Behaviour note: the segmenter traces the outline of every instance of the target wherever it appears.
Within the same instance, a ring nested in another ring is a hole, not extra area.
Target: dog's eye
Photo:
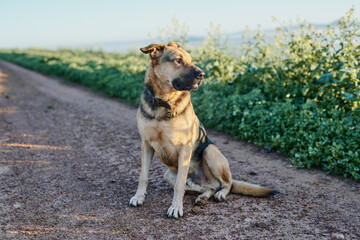
[[[175,59],[175,61],[176,63],[181,64],[183,62],[181,58],[177,59]]]

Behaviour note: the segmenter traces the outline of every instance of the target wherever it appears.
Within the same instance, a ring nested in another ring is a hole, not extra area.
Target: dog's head
[[[172,88],[178,91],[196,90],[200,85],[205,75],[203,71],[192,63],[192,59],[189,53],[182,49],[178,44],[172,42],[167,45],[161,44],[152,44],[146,47],[140,49],[144,54],[149,54],[152,62],[152,67],[156,76],[162,84],[167,84]]]

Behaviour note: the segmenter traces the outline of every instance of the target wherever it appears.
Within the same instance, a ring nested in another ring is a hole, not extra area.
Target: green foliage
[[[206,80],[207,82],[216,80],[218,82],[228,82],[232,80],[239,69],[238,67],[239,63],[238,59],[230,56],[227,50],[227,43],[226,39],[223,39],[223,33],[220,26],[212,24],[210,26],[210,30],[208,30],[208,35],[203,43],[203,46],[193,51],[195,62],[193,62],[205,71],[206,75]]]
[[[294,164],[300,167],[319,167],[330,173],[338,174],[360,181],[360,68],[359,64],[360,54],[360,32],[359,21],[354,16],[354,10],[350,9],[346,16],[340,19],[336,27],[329,26],[324,29],[317,29],[303,21],[298,29],[285,26],[279,27],[274,43],[269,43],[265,40],[261,29],[251,32],[240,45],[238,53],[230,53],[219,26],[212,25],[208,33],[208,37],[201,48],[192,49],[193,61],[206,72],[207,76],[204,84],[196,91],[191,93],[196,113],[205,125],[268,148],[290,156]],[[149,60],[145,55],[134,52],[124,54],[106,53],[102,51],[90,51],[61,49],[57,51],[38,49],[25,50],[0,50],[0,58],[7,60],[40,72],[83,84],[137,105],[143,86],[143,79]],[[183,35],[179,29],[171,34],[177,38]]]
[[[187,47],[187,41],[189,29],[189,26],[185,24],[181,23],[175,18],[174,17],[171,21],[172,26],[167,26],[163,28],[159,28],[158,31],[158,35],[161,42],[166,43],[172,42],[176,42],[182,46],[183,47]],[[152,37],[150,34],[149,36],[150,40]]]
[[[144,76],[148,62],[148,58],[143,54],[136,52],[130,52],[125,54],[115,53],[109,53],[100,51],[84,50],[78,49],[76,50],[62,49],[55,51],[40,49],[28,49],[26,50],[4,50],[0,52],[0,58],[16,63],[30,69],[46,74],[63,78],[67,80],[79,83],[104,92],[114,97],[119,97],[130,103],[138,104],[140,95],[142,90]]]
[[[300,167],[320,167],[331,173],[342,174],[346,177],[360,180],[360,113],[359,109],[353,112],[346,112],[340,109],[333,109],[329,112],[324,112],[314,100],[308,100],[303,104],[293,104],[290,99],[276,102],[267,101],[265,96],[260,89],[254,89],[246,94],[237,94],[235,89],[230,85],[222,84],[207,84],[192,95],[192,100],[199,118],[205,125],[230,134],[238,138],[247,140],[261,146],[267,146],[279,153],[291,155],[294,164]]]

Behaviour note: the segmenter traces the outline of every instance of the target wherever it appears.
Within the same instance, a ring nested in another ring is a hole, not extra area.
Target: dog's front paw
[[[131,198],[130,201],[129,205],[131,206],[135,206],[134,207],[143,205],[144,201],[146,197],[146,194],[137,194]]]
[[[177,204],[172,204],[170,208],[169,208],[167,212],[167,216],[170,218],[179,218],[183,216],[183,207],[180,203],[179,205]]]

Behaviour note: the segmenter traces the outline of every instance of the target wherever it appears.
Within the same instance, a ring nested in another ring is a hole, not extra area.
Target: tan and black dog
[[[206,135],[205,130],[194,112],[190,97],[190,91],[195,90],[199,87],[205,75],[201,69],[192,64],[192,57],[176,43],[169,43],[168,45],[160,44],[153,44],[140,49],[143,53],[150,54],[151,63],[146,73],[145,80],[145,89],[141,96],[141,100],[137,115],[138,128],[142,141],[141,170],[137,191],[130,201],[131,206],[141,206],[145,199],[150,165],[155,151],[158,157],[168,168],[165,174],[166,181],[174,187],[174,195],[172,203],[167,213],[168,217],[178,218],[183,216],[183,198],[185,191],[193,191],[201,193],[197,198],[195,203],[201,205],[206,203],[209,198],[213,196],[218,201],[224,201],[229,192],[260,197],[279,193],[279,191],[241,181],[237,181],[232,179],[228,161]]]

